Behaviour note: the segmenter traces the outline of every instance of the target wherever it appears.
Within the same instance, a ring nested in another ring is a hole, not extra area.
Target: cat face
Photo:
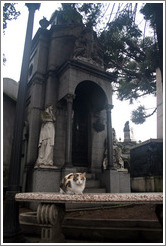
[[[73,180],[77,185],[81,186],[84,182],[86,178],[86,173],[74,173]]]
[[[81,194],[83,191],[85,187],[86,177],[86,173],[71,173],[67,175],[66,175],[62,181],[60,187],[60,193],[64,193],[77,194]]]

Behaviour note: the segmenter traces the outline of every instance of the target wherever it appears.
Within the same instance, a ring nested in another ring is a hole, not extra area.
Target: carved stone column
[[[113,144],[112,129],[111,111],[113,109],[113,105],[109,105],[109,103],[106,107],[107,119],[107,149],[108,157],[107,155],[108,161],[107,169],[114,169],[113,166]]]
[[[37,210],[37,220],[38,224],[42,225],[41,234],[41,243],[43,242],[50,243],[65,242],[64,235],[63,237],[62,230],[62,223],[64,218],[65,212],[65,208],[61,205],[52,204],[44,203],[43,204],[39,204]]]
[[[72,167],[72,110],[74,95],[72,94],[67,94],[65,98],[67,102],[67,121],[66,138],[66,150],[65,163],[65,167]]]

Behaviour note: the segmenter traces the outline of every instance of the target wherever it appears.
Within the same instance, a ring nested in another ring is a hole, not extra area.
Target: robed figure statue
[[[39,147],[38,153],[38,157],[35,166],[42,166],[40,165],[49,166],[53,166],[53,149],[54,145],[55,129],[55,123],[56,119],[53,113],[53,105],[50,104],[46,106],[45,111],[41,112],[42,125],[41,127],[39,140],[38,149]]]

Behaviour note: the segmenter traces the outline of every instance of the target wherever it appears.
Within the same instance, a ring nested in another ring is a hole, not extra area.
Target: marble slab
[[[75,194],[74,195],[68,194],[53,193],[41,192],[33,192],[31,193],[17,193],[15,197],[16,202],[17,201],[35,202],[52,203],[91,203],[96,204],[100,203],[105,204],[121,203],[122,202],[129,203],[133,202],[134,203],[153,203],[157,204],[163,202],[163,193],[111,193],[95,193]]]

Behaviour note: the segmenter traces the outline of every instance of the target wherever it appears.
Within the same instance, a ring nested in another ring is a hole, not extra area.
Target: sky
[[[24,45],[28,15],[28,10],[26,6],[24,1],[19,1],[16,7],[21,13],[17,20],[13,20],[8,22],[7,27],[5,34],[1,33],[2,41],[1,53],[5,54],[7,61],[5,65],[6,66],[2,65],[1,72],[2,70],[2,78],[6,77],[14,79],[15,81],[19,81],[21,68]],[[156,106],[156,97],[152,96],[147,96],[141,99],[142,100],[138,99],[134,104],[130,105],[128,101],[124,101],[122,102],[117,99],[116,95],[113,95],[113,103],[114,107],[112,111],[112,125],[116,132],[117,139],[121,138],[123,142],[124,135],[123,130],[125,122],[128,121],[130,122],[130,127],[132,130],[133,134],[131,134],[132,140],[141,141],[145,141],[151,138],[157,138],[157,118],[156,113],[152,116],[148,118],[144,124],[140,125],[136,125],[131,122],[131,111],[135,109],[140,105],[145,105],[146,109],[150,109],[146,112],[151,113]],[[60,6],[60,2],[54,1],[42,1],[41,4],[40,9],[36,11],[35,16],[34,22],[33,37],[40,26],[39,22],[44,16],[49,20],[53,12]],[[139,27],[144,25],[144,20],[141,14],[138,20]],[[1,7],[2,8],[3,3]]]

